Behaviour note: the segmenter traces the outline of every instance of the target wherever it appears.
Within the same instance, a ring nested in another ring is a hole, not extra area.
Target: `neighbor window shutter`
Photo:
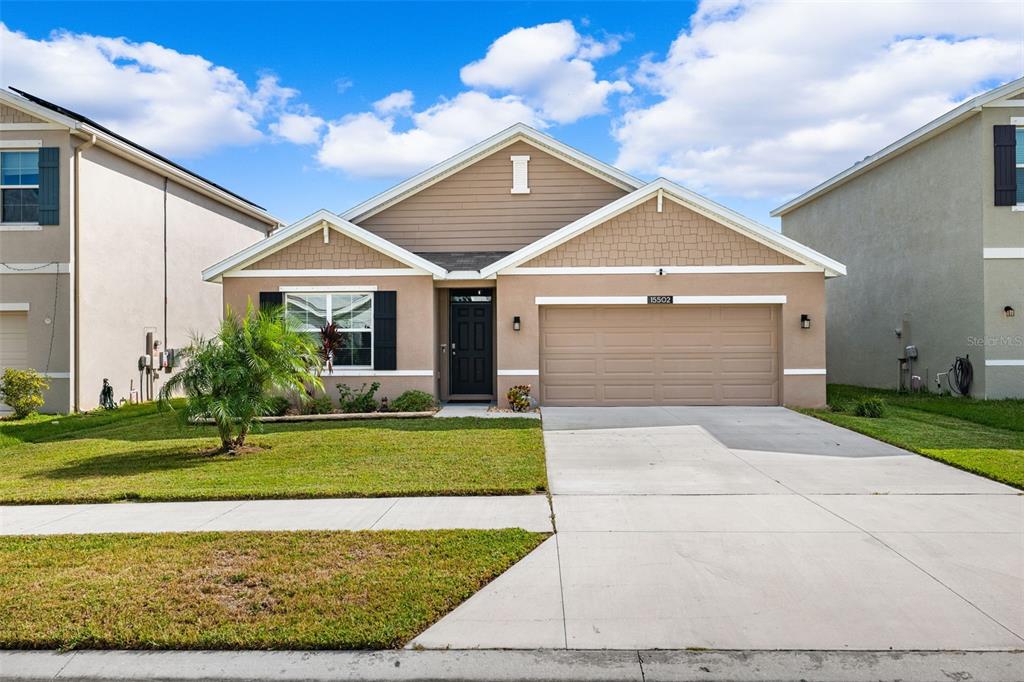
[[[374,293],[373,316],[373,334],[374,370],[397,370],[397,291],[378,291]]]
[[[282,306],[284,301],[283,299],[284,295],[283,292],[275,291],[271,291],[267,292],[259,292],[259,306],[262,311],[269,308]]]
[[[38,221],[40,225],[58,225],[60,221],[59,209],[60,197],[60,177],[59,148],[53,147],[39,148],[38,168],[39,172],[39,192]]]
[[[1011,206],[1017,204],[1016,169],[1016,125],[995,125],[993,129],[994,151],[994,205],[999,206]]]

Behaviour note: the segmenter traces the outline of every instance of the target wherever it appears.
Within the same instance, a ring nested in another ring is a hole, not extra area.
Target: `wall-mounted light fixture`
[[[665,274],[664,270],[663,268],[659,268],[657,272],[657,275],[660,276],[664,276]]]
[[[513,330],[517,332],[521,330],[521,321],[520,316],[513,316]]]
[[[1003,312],[1005,317],[1015,317],[1015,309],[1011,306],[1008,305],[1004,307]]]
[[[800,325],[802,329],[809,329],[811,326],[811,317],[807,314],[801,314],[800,321]]]

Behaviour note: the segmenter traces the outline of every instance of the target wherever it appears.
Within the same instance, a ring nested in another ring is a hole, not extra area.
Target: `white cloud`
[[[270,125],[270,129],[279,137],[296,144],[314,144],[320,141],[320,132],[325,124],[325,120],[315,115],[286,113],[280,116],[277,122]]]
[[[410,111],[414,102],[414,96],[412,91],[406,89],[392,93],[377,101],[373,105],[374,109],[381,115],[386,115],[396,113],[404,113]]]
[[[298,91],[281,86],[274,75],[262,76],[253,90],[233,71],[196,55],[185,54],[150,42],[136,43],[123,39],[59,31],[42,40],[33,39],[0,23],[0,53],[4,82],[87,115],[131,139],[167,154],[184,156],[206,152],[218,146],[251,144],[263,138],[261,123],[282,110]]]
[[[781,198],[808,188],[934,118],[966,98],[1020,75],[1022,30],[1019,7],[1012,4],[929,3],[877,2],[852,5],[846,2],[779,3],[750,0],[702,1],[687,30],[678,35],[663,59],[645,62],[634,77],[655,101],[645,106],[636,100],[614,128],[620,147],[618,164],[633,172],[671,177],[698,190],[724,195]]]
[[[369,112],[352,115],[330,123],[317,158],[325,166],[341,169],[354,176],[382,177],[407,175],[421,170],[517,122],[543,126],[534,110],[515,97],[493,98],[485,94],[471,91],[462,93],[450,100],[445,100],[411,116],[411,125],[404,129],[399,128],[394,116],[382,116]]]
[[[463,82],[472,87],[516,94],[538,109],[545,118],[560,123],[572,122],[584,117],[604,112],[608,97],[614,93],[628,93],[633,88],[625,81],[597,80],[595,70],[591,61],[618,52],[620,38],[613,36],[602,42],[592,37],[580,35],[568,20],[525,28],[517,28],[494,40],[483,58],[463,67],[460,73]]]

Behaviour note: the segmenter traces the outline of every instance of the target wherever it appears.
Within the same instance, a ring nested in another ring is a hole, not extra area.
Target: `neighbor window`
[[[0,219],[4,223],[38,223],[39,191],[39,151],[5,151],[0,153]]]
[[[1024,127],[1016,127],[1016,156],[1015,160],[1016,166],[1016,204],[1020,206],[1024,205]]]
[[[285,297],[286,314],[299,325],[300,330],[310,334],[317,345],[321,343],[320,330],[332,321],[341,333],[341,344],[334,352],[334,365],[349,367],[372,367],[373,297],[372,293],[287,293]]]

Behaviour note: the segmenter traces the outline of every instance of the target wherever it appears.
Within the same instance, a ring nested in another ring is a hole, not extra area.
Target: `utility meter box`
[[[908,345],[905,349],[905,357],[909,359],[917,359],[918,355],[918,350],[916,345]]]

